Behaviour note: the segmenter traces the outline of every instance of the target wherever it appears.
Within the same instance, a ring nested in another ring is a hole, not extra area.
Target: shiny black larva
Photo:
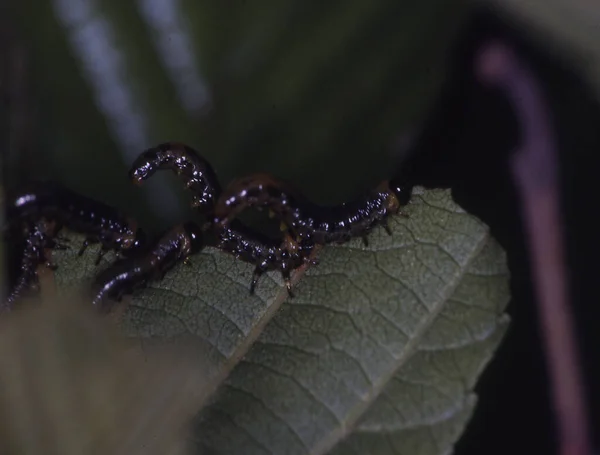
[[[56,232],[65,227],[75,232],[84,234],[86,238],[79,252],[80,256],[89,244],[99,242],[102,246],[95,263],[100,263],[101,258],[106,251],[113,250],[123,253],[134,250],[142,246],[145,240],[145,235],[142,229],[138,229],[134,220],[123,215],[115,209],[99,201],[84,196],[56,183],[44,182],[31,182],[26,188],[10,199],[10,203],[7,208],[7,218],[10,225],[15,226],[27,226],[43,220],[57,224]]]
[[[130,293],[152,281],[159,280],[178,263],[186,260],[191,255],[200,251],[204,245],[204,239],[203,234],[199,226],[192,222],[188,222],[170,229],[165,233],[148,249],[133,257],[122,259],[97,275],[92,286],[92,303],[97,306],[100,311],[105,312],[109,311],[114,303],[120,301],[124,294]]]
[[[350,202],[332,206],[321,206],[310,202],[288,184],[266,174],[254,174],[233,182],[223,192],[216,205],[214,224],[224,229],[240,212],[250,207],[265,208],[276,214],[284,224],[289,229],[299,238],[319,244],[342,243],[356,237],[362,237],[366,244],[366,236],[374,226],[381,225],[391,234],[387,221],[390,215],[398,213],[402,205],[407,204],[410,197],[409,191],[402,185],[392,185],[387,181],[383,181],[379,186],[362,197]]]
[[[129,173],[129,177],[132,182],[138,185],[149,178],[158,170],[170,170],[176,173],[188,189],[193,193],[192,206],[196,207],[199,211],[206,214],[211,213],[221,192],[221,188],[216,175],[211,165],[192,148],[184,144],[176,142],[166,142],[146,150],[132,163]]]
[[[213,227],[210,219],[209,225],[214,231],[217,238],[217,247],[243,261],[255,265],[250,291],[254,292],[259,277],[266,271],[277,270],[281,272],[289,294],[293,295],[291,287],[290,275],[292,271],[307,263],[315,263],[309,258],[313,248],[311,242],[297,242],[288,234],[280,241],[268,238],[240,223],[222,228]],[[176,143],[165,143],[147,150],[134,162],[129,172],[130,179],[139,184],[159,170],[173,170],[193,194],[193,206],[198,207],[202,214],[212,214],[212,210],[221,193],[221,189],[215,173],[210,164],[191,147]]]

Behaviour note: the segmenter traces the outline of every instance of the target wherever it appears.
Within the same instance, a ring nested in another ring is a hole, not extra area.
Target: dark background
[[[512,300],[508,309],[512,319],[508,335],[477,386],[480,401],[472,421],[456,448],[456,454],[495,453],[556,453],[557,442],[537,313],[531,281],[526,245],[516,192],[508,167],[508,158],[518,141],[518,127],[507,101],[500,92],[480,86],[473,74],[473,56],[489,39],[500,38],[512,44],[529,63],[538,77],[552,109],[560,153],[563,217],[562,222],[567,246],[572,309],[576,316],[578,341],[581,351],[590,409],[592,430],[598,428],[600,408],[598,353],[598,332],[594,328],[600,314],[593,285],[600,246],[594,237],[599,228],[598,217],[589,209],[597,194],[599,135],[600,106],[578,76],[568,70],[540,47],[525,38],[523,31],[487,12],[479,12],[464,29],[453,54],[453,68],[436,107],[417,144],[412,166],[416,180],[433,186],[450,185],[458,203],[484,220],[507,251],[511,276]],[[592,431],[596,446],[600,443],[597,431]]]
[[[213,21],[216,38],[200,49],[208,79],[215,92],[211,114],[188,115],[170,100],[175,96],[156,59],[140,44],[152,37],[141,30],[129,6],[107,6],[122,28],[136,32],[122,46],[142,50],[134,53],[132,82],[151,99],[146,106],[153,120],[149,145],[173,138],[201,147],[224,181],[257,170],[273,172],[303,188],[311,198],[325,202],[346,200],[370,187],[399,165],[411,183],[435,187],[451,187],[456,201],[486,222],[508,253],[512,294],[510,331],[476,387],[480,402],[467,430],[456,447],[456,454],[554,453],[556,445],[554,422],[518,203],[507,162],[520,134],[509,104],[499,92],[480,86],[473,76],[473,55],[493,37],[509,41],[533,68],[551,105],[559,144],[562,183],[563,224],[568,251],[570,288],[591,413],[592,428],[598,428],[600,409],[597,320],[600,315],[593,286],[600,252],[596,211],[600,113],[597,97],[542,39],[533,39],[524,23],[460,2],[447,6],[378,1],[379,12],[353,25],[359,32],[350,34],[352,20],[336,22],[347,34],[345,43],[320,55],[320,45],[342,35],[327,31],[327,19],[336,16],[340,1],[316,8],[290,2],[287,13],[269,19],[295,18],[276,34],[265,25],[274,35],[243,58],[236,57],[237,43],[251,42],[243,6],[238,13],[224,13],[218,8],[203,7],[205,22],[194,30],[197,39],[206,38],[206,22]],[[53,15],[48,2],[23,1],[1,20],[3,53],[2,168],[5,187],[10,190],[32,177],[54,178],[85,194],[105,200],[133,214],[155,230],[188,216],[183,203],[166,214],[161,194],[180,191],[168,177],[143,190],[131,189],[124,174],[131,159],[123,157],[106,121],[94,106],[92,90],[84,82],[60,25],[46,18]],[[24,55],[23,71],[15,76],[14,60]]]

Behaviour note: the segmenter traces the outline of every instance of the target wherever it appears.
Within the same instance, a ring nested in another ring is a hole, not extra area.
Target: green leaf
[[[279,274],[271,273],[260,281],[255,297],[248,294],[252,267],[210,247],[192,258],[192,264],[176,266],[164,279],[133,295],[121,321],[124,330],[132,336],[169,338],[192,334],[209,347],[210,378],[215,394],[211,403],[199,412],[193,438],[201,453],[254,454],[396,454],[447,454],[468,423],[476,400],[473,389],[477,378],[503,336],[508,320],[503,313],[508,300],[508,274],[503,251],[490,236],[488,227],[453,203],[448,190],[415,191],[406,216],[391,219],[392,237],[379,228],[370,235],[368,248],[358,239],[344,245],[323,248],[319,256],[320,265],[309,268],[302,276],[296,275],[295,299],[288,299]],[[54,277],[59,293],[93,278],[96,249],[90,248],[83,258],[76,257],[76,243],[72,249],[54,253],[59,268]]]

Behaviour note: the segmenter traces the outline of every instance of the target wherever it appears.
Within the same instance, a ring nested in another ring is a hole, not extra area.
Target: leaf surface
[[[405,216],[391,219],[392,237],[379,228],[370,235],[367,248],[358,239],[342,246],[328,246],[319,253],[319,265],[296,274],[295,299],[289,299],[278,274],[272,272],[260,280],[255,297],[247,293],[253,267],[210,247],[192,258],[191,265],[178,265],[164,279],[134,294],[122,318],[123,329],[135,336],[168,338],[191,335],[199,337],[209,349],[210,375],[215,393],[212,403],[199,412],[194,437],[199,453],[256,454],[447,453],[465,428],[476,401],[473,389],[476,379],[500,341],[508,323],[503,311],[508,301],[508,275],[503,251],[489,235],[488,227],[453,203],[448,190],[416,190]],[[59,291],[90,280],[96,271],[92,264],[97,250],[91,248],[81,259],[74,248],[54,254],[59,267],[54,277]]]

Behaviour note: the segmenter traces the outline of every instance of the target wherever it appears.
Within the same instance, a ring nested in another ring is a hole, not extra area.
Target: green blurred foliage
[[[111,31],[112,46],[105,57],[120,60],[124,86],[147,126],[142,148],[169,140],[185,141],[202,152],[211,162],[224,182],[252,171],[267,171],[291,181],[317,201],[332,202],[348,199],[390,174],[403,158],[394,143],[423,117],[442,79],[446,52],[467,11],[466,1],[440,1],[418,2],[384,0],[313,3],[294,0],[255,3],[176,0],[134,2],[81,0],[42,2],[27,0],[12,3],[20,38],[26,44],[33,81],[31,89],[35,96],[34,144],[27,159],[26,174],[17,179],[41,176],[56,179],[79,191],[119,206],[153,226],[173,224],[175,210],[168,211],[166,218],[160,219],[161,210],[144,191],[161,191],[160,183],[150,182],[144,190],[134,189],[126,179],[126,167],[140,150],[126,150],[116,137],[109,117],[98,109],[99,91],[85,70],[81,55],[74,45],[75,32],[57,15],[57,4],[71,5],[74,15],[86,5],[91,19],[105,24]],[[160,38],[140,9],[143,3],[171,5],[183,25],[180,31],[188,38],[192,55],[210,94],[210,104],[196,112],[186,111],[178,98],[176,84],[156,43]],[[172,176],[160,176],[179,197],[180,211],[188,203]]]

